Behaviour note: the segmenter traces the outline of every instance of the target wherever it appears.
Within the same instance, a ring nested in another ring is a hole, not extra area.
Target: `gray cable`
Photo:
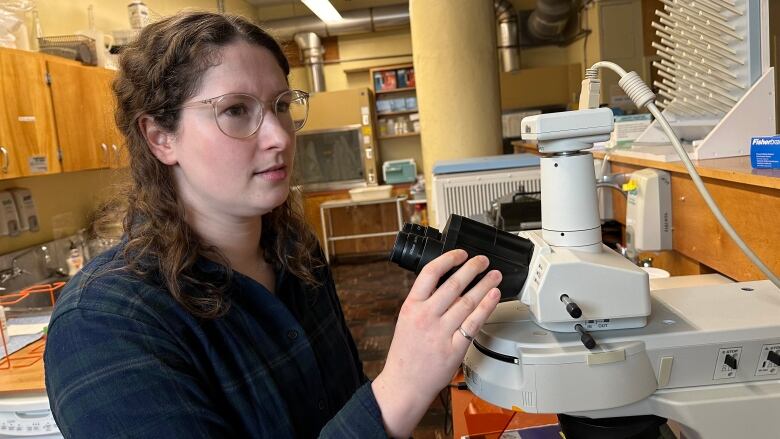
[[[655,96],[650,89],[635,72],[628,73],[618,65],[610,62],[597,62],[592,68],[606,67],[614,71],[621,77],[619,84],[632,99],[639,108],[646,106],[666,134],[683,163],[695,186],[719,223],[740,249],[761,272],[776,286],[780,289],[780,280],[743,240],[727,220],[706,188],[702,180],[669,123],[654,102]]]
[[[663,130],[672,143],[677,153],[680,157],[697,189],[720,224],[732,239],[742,251],[770,281],[780,288],[780,278],[769,269],[748,246],[741,238],[725,217],[709,193],[694,166],[668,122],[660,111],[653,102],[647,103],[647,108],[660,124]]]

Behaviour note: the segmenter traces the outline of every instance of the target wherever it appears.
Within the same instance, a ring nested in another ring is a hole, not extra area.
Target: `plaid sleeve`
[[[337,414],[323,429],[320,434],[320,438],[387,438],[382,419],[381,412],[374,396],[370,381],[360,387],[353,396]]]
[[[185,353],[165,331],[150,324],[108,312],[79,308],[74,308],[57,316],[50,326],[45,354],[46,386],[52,411],[58,426],[66,438],[149,437],[235,437],[228,423],[212,409],[216,406],[192,374],[192,367],[188,367]]]

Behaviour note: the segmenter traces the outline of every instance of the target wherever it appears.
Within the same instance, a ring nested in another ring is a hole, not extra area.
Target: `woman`
[[[93,260],[63,290],[51,321],[45,357],[47,391],[55,418],[65,437],[355,437],[408,436],[440,389],[446,385],[463,357],[471,339],[498,302],[500,273],[492,272],[459,299],[462,289],[488,266],[485,256],[468,259],[464,251],[452,251],[431,262],[418,277],[402,307],[384,370],[368,383],[341,310],[330,273],[314,238],[295,209],[290,190],[295,131],[304,124],[307,108],[306,93],[288,90],[289,66],[278,44],[259,28],[236,16],[189,12],[166,18],[145,28],[134,43],[122,51],[119,74],[114,86],[118,102],[116,119],[130,151],[132,180],[123,243]],[[440,276],[459,265],[463,266],[437,289]]]

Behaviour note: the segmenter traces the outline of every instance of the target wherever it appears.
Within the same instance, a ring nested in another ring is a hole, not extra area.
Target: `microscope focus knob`
[[[779,352],[774,351],[770,351],[767,356],[767,360],[774,364],[776,366],[780,366],[780,354],[777,353]]]
[[[737,369],[738,365],[737,359],[731,355],[727,354],[724,359],[724,363],[731,368],[735,370]]]
[[[559,298],[566,306],[566,310],[572,318],[578,319],[582,316],[582,312],[578,305],[570,299],[568,295],[564,294]]]
[[[587,332],[581,324],[575,324],[575,328],[581,335],[581,341],[586,348],[590,350],[596,347],[596,342],[590,333]]]

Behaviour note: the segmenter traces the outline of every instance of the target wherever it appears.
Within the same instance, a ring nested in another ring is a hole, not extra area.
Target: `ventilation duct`
[[[317,34],[313,32],[304,32],[295,34],[294,39],[300,48],[302,53],[302,57],[306,65],[310,66],[311,89],[314,93],[325,91],[325,86],[323,60],[324,49]]]
[[[399,28],[409,25],[409,17],[408,3],[341,12],[343,20],[337,23],[326,24],[314,16],[295,17],[265,21],[262,25],[278,39],[284,41],[292,40],[296,34],[306,32],[315,32],[320,38],[368,33]]]
[[[504,72],[514,72],[520,70],[518,39],[517,15],[513,6],[508,0],[494,0],[494,5],[496,17],[498,21],[498,48],[500,61]]]
[[[408,4],[393,5],[348,11],[341,13],[343,20],[337,23],[326,24],[315,16],[296,17],[266,21],[262,25],[279,40],[284,41],[294,40],[301,49],[304,62],[310,68],[311,86],[312,91],[317,92],[325,91],[323,63],[324,49],[321,44],[320,38],[337,36],[361,34],[400,28],[409,25],[409,15]]]
[[[529,34],[537,40],[544,41],[556,39],[563,33],[565,29],[572,11],[572,0],[538,0],[536,8],[531,14],[528,19],[527,25]]]

